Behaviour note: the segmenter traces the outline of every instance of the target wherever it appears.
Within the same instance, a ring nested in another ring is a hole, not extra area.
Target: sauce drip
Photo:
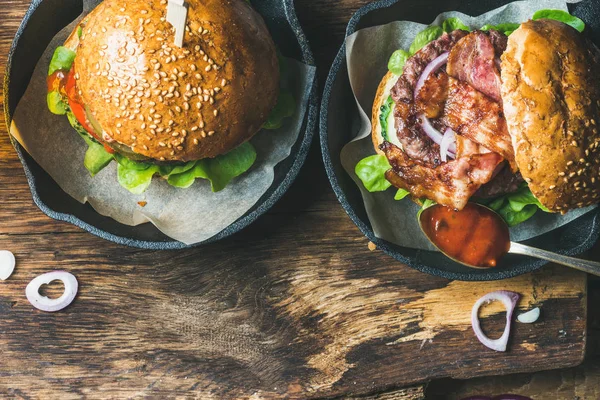
[[[500,216],[485,207],[470,203],[461,211],[440,205],[434,205],[424,210],[420,216],[420,220],[423,231],[436,247],[451,258],[474,267],[486,268],[495,267],[501,257],[508,253],[510,246],[510,237],[508,227]]]

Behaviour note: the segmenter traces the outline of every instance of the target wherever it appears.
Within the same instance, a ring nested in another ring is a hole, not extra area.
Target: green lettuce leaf
[[[398,201],[403,199],[410,194],[410,192],[404,189],[398,189],[394,197],[394,199]]]
[[[84,158],[84,165],[91,175],[93,177],[109,164],[113,159],[113,155],[109,153],[105,150],[104,146],[92,139],[82,125],[78,122],[73,113],[69,110],[66,114],[71,125],[80,135],[84,140],[88,146]]]
[[[537,198],[533,195],[527,185],[523,184],[516,192],[501,196],[490,201],[479,201],[502,216],[502,217],[510,227],[517,225],[529,219],[540,209],[545,212],[549,212],[549,210],[541,204]]]
[[[508,203],[511,209],[515,212],[520,212],[528,205],[534,205],[546,212],[550,212],[547,208],[541,204],[539,200],[534,196],[528,186],[524,186],[518,190],[518,191],[507,196]]]
[[[447,19],[443,22],[442,27],[443,31],[449,33],[453,31],[458,29],[470,32],[470,28],[463,23],[459,18],[455,17],[452,17]]]
[[[503,218],[509,227],[515,226],[529,219],[537,212],[538,208],[533,205],[527,205],[520,211],[515,211],[509,206],[505,206],[501,208],[497,211],[499,215]]]
[[[427,44],[436,39],[440,37],[444,32],[442,28],[438,26],[430,26],[418,34],[417,34],[413,42],[410,47],[409,52],[412,54],[414,54]]]
[[[392,184],[385,179],[385,172],[391,168],[391,167],[386,157],[382,155],[373,155],[363,159],[356,164],[355,171],[356,174],[362,182],[365,188],[370,192],[386,191]]]
[[[141,194],[148,188],[151,183],[154,174],[158,173],[159,167],[157,166],[152,166],[143,170],[132,168],[128,168],[119,162],[117,166],[117,175],[119,184],[134,194]]]
[[[188,188],[194,183],[196,178],[208,179],[208,176],[206,172],[207,169],[205,160],[200,160],[194,164],[193,168],[187,171],[177,174],[170,175],[168,178],[168,183],[172,186],[180,188]]]
[[[52,91],[47,94],[47,105],[50,112],[57,115],[65,115],[69,109],[67,103],[63,99],[62,95],[57,91]]]
[[[535,12],[532,18],[533,20],[544,19],[549,19],[559,21],[564,23],[572,27],[580,32],[583,32],[585,28],[585,23],[580,19],[572,15],[567,12],[562,10],[548,9],[543,9]]]
[[[53,54],[52,58],[49,65],[48,75],[54,74],[53,73],[58,70],[70,70],[76,54],[75,52],[63,46],[58,46]]]
[[[398,75],[402,75],[405,62],[411,55],[410,53],[404,50],[400,49],[395,51],[391,56],[388,62],[388,70],[392,72],[393,74]]]
[[[520,24],[516,23],[501,23],[503,24],[491,25],[487,24],[480,28],[480,30],[485,31],[487,31],[491,29],[501,32],[508,36],[509,35],[515,30],[519,28]]]
[[[295,100],[290,91],[284,89],[280,89],[278,98],[277,103],[269,115],[267,121],[264,123],[263,128],[272,130],[280,128],[283,124],[283,120],[288,117],[291,117],[294,113],[296,108],[296,104]]]
[[[226,154],[210,159],[206,159],[200,160],[195,163],[194,167],[183,172],[169,175],[168,182],[173,186],[181,188],[185,188],[191,186],[196,178],[201,178],[208,179],[211,183],[211,188],[214,193],[223,190],[231,180],[247,171],[254,163],[256,159],[256,152],[253,146],[247,142]]]
[[[394,101],[390,95],[388,98],[380,108],[380,115],[379,117],[381,125],[382,132],[381,133],[384,139],[385,140],[389,140],[388,133],[388,118],[394,107]]]

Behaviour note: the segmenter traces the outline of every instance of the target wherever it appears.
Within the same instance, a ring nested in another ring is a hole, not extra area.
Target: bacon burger
[[[527,21],[508,35],[493,29],[470,32],[458,29],[444,33],[408,58],[400,76],[390,72],[384,77],[378,89],[373,108],[372,137],[376,151],[387,158],[390,168],[385,173],[386,179],[415,199],[426,199],[461,210],[471,197],[490,198],[517,191],[527,185],[540,207],[553,212],[561,212],[598,203],[600,193],[600,137],[598,131],[600,104],[600,50],[572,27],[557,21],[541,19]]]

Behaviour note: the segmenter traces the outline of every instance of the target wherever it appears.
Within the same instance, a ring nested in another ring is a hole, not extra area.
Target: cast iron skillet
[[[101,216],[88,204],[81,204],[62,191],[52,178],[33,160],[11,136],[12,142],[22,163],[36,205],[51,218],[71,223],[99,237],[128,246],[158,250],[191,247],[167,237],[150,223],[133,227],[120,224],[110,218]],[[5,103],[5,116],[8,127],[18,102],[25,91],[35,66],[51,39],[82,12],[83,5],[81,0],[33,0],[18,30],[9,53],[4,85]],[[296,177],[307,155],[316,124],[318,109],[318,97],[316,80],[312,89],[307,111],[300,134],[292,149],[290,156],[276,166],[274,182],[268,190],[248,212],[215,236],[194,246],[216,241],[239,231],[247,226],[273,206],[286,191]],[[263,17],[281,53],[310,65],[314,65],[313,57],[307,41],[297,19],[292,0],[252,0],[252,5]]]
[[[454,262],[437,252],[418,250],[399,246],[376,237],[369,221],[359,189],[343,168],[340,159],[340,153],[343,146],[355,137],[356,131],[353,127],[358,119],[357,106],[350,87],[346,64],[345,46],[342,45],[330,71],[322,99],[320,121],[320,136],[324,162],[330,182],[336,195],[346,212],[367,238],[392,257],[420,271],[445,278],[470,281],[499,280],[534,271],[547,262],[523,256],[508,255],[497,268],[483,270],[471,269]],[[511,2],[506,0],[449,0],[442,2],[435,0],[382,0],[363,7],[353,16],[348,25],[346,35],[350,35],[360,29],[401,20],[430,24],[439,13],[452,10],[476,16]],[[555,251],[562,254],[575,255],[590,249],[600,237],[600,207],[565,226],[524,242],[529,245]],[[569,6],[571,12],[586,22],[586,33],[596,44],[600,44],[600,1],[586,0]]]

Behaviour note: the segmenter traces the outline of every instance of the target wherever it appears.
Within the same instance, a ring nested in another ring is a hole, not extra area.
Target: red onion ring
[[[5,250],[0,250],[0,280],[5,280],[9,278],[12,274],[14,270],[16,262],[14,255],[12,252]]]
[[[440,132],[432,125],[430,120],[423,114],[419,114],[417,117],[419,121],[422,128],[429,138],[441,147],[444,135]],[[448,153],[451,153],[453,156],[456,152],[456,144],[451,142],[448,148]]]
[[[508,339],[510,334],[512,315],[520,296],[519,294],[513,292],[501,290],[489,293],[479,299],[474,305],[472,309],[471,320],[472,326],[476,336],[480,342],[490,349],[501,352],[506,351]],[[501,301],[506,309],[506,325],[502,336],[498,339],[492,340],[485,335],[481,329],[478,314],[480,308],[484,303],[488,303],[494,300]]]
[[[42,311],[51,312],[59,311],[70,305],[77,293],[78,289],[78,283],[75,276],[65,271],[53,271],[36,277],[26,286],[26,297],[32,305]],[[56,280],[59,280],[63,282],[65,289],[64,293],[57,299],[51,299],[45,296],[40,295],[39,290],[42,285],[51,283]]]
[[[453,146],[456,152],[456,134],[451,128],[447,128],[443,136],[440,146],[440,154],[442,162],[446,162],[448,157],[455,159],[455,153],[449,151],[450,146]]]
[[[414,98],[416,99],[418,93],[431,73],[436,71],[445,64],[447,63],[449,52],[445,52],[439,56],[429,63],[423,71],[417,82],[415,86],[414,93]]]

